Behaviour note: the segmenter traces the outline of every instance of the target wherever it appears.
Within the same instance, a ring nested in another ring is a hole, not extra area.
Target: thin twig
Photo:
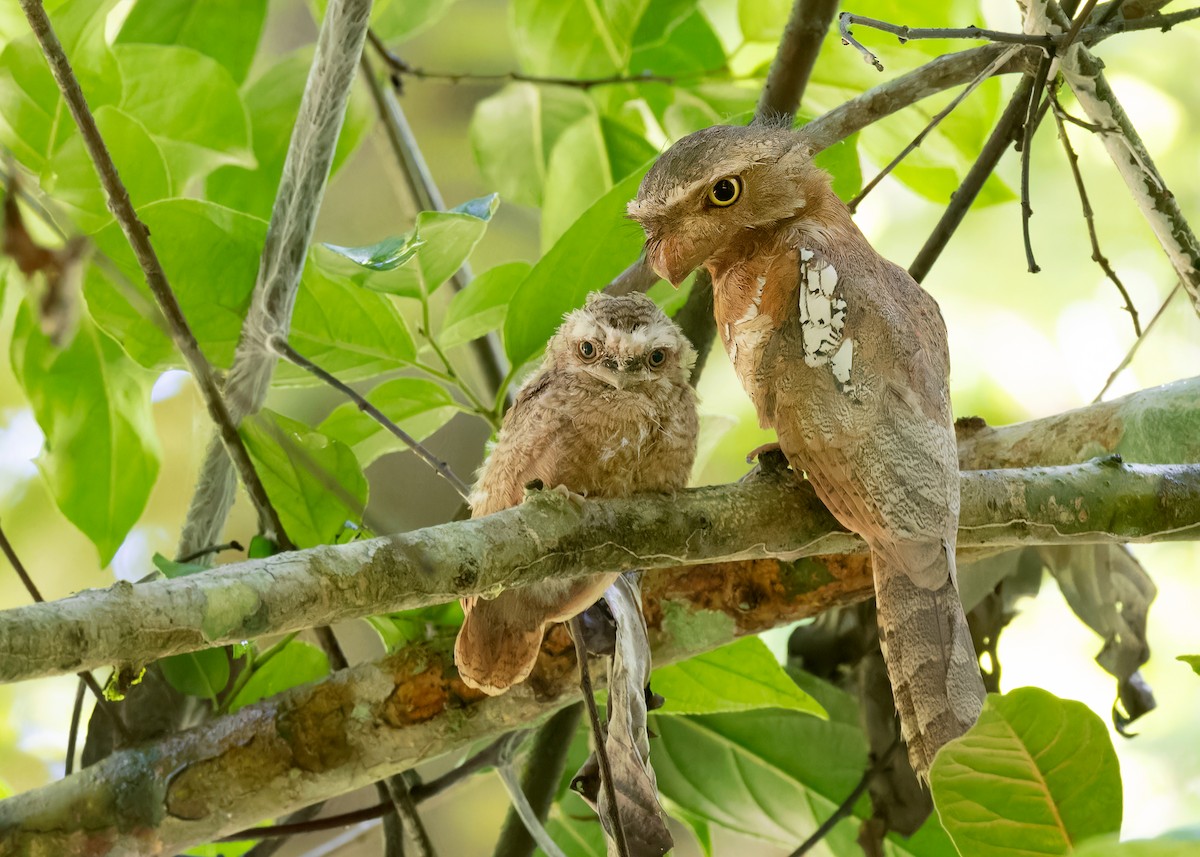
[[[1079,197],[1092,251],[1092,258],[1118,290],[1125,303],[1125,310],[1129,313],[1136,337],[1141,337],[1142,331],[1137,311],[1127,290],[1108,260],[1101,251],[1096,230],[1093,211],[1080,168],[1078,157],[1070,141],[1054,92],[1054,87],[1051,87],[1051,97],[1052,111],[1058,130],[1058,134],[1069,164]]]
[[[187,555],[179,558],[175,561],[182,564],[188,563],[205,556],[229,550],[241,552],[245,552],[245,547],[236,540],[232,540],[226,543],[208,546],[199,549]]]
[[[1055,45],[1055,38],[1051,36],[1014,33],[984,29],[973,26],[962,28],[912,28],[846,12],[839,14],[839,30],[843,43],[856,49],[863,55],[864,60],[882,72],[884,67],[879,58],[853,37],[850,27],[859,24],[898,36],[901,44],[911,40],[940,39],[957,39],[980,40],[1008,44],[1038,47],[1051,52]]]
[[[1142,333],[1134,342],[1122,360],[1109,376],[1103,387],[1093,400],[1093,404],[1099,402],[1115,381],[1118,376],[1131,362],[1141,345],[1163,315],[1167,307],[1177,294],[1183,290],[1183,282],[1176,282],[1176,284],[1145,327]]]
[[[1030,199],[1030,178],[1032,142],[1038,123],[1038,111],[1041,104],[1041,94],[1046,85],[1049,70],[1054,58],[1053,47],[1049,52],[1041,58],[1034,76],[1024,127],[1021,151],[1021,170],[1020,187],[1023,240],[1029,273],[1037,273],[1041,270],[1034,257],[1031,240],[1030,221],[1032,214]]]
[[[148,285],[168,323],[171,335],[197,383],[211,418],[218,428],[222,442],[235,464],[258,513],[262,529],[286,544],[287,537],[230,415],[214,373],[189,326],[149,238],[149,231],[139,219],[89,108],[81,88],[40,0],[19,0],[32,30],[40,45],[66,103],[77,125],[106,195],[109,207],[131,246]]]
[[[531,75],[515,71],[489,73],[431,71],[412,65],[390,50],[379,36],[371,31],[368,37],[377,54],[385,61],[391,74],[397,77],[409,77],[421,80],[445,81],[454,84],[464,83],[493,84],[499,82],[524,82],[536,84],[565,86],[586,90],[600,86],[656,83],[672,85],[696,82],[710,78],[727,76],[729,69],[725,66],[678,76],[659,75],[648,71],[633,75],[617,74],[588,78],[577,78]]]
[[[520,784],[521,791],[525,796],[535,817],[544,823],[562,777],[571,743],[582,714],[582,704],[575,703],[557,711],[540,727],[533,742]],[[492,857],[531,857],[537,845],[515,808],[510,806]]]
[[[0,526],[0,550],[5,556],[34,602],[39,603],[45,602],[45,599],[12,546],[2,526]],[[103,689],[89,671],[85,670],[77,673],[82,683],[90,689],[97,701],[97,707],[105,712],[123,738],[128,739],[129,735],[124,723],[113,709],[110,701],[105,697]],[[77,722],[72,725],[72,733],[67,740],[70,748],[72,736],[77,734],[78,726]]]
[[[900,743],[899,736],[891,746],[865,770],[856,786],[829,817],[819,826],[817,830],[796,849],[789,857],[803,857],[817,844],[842,820],[850,815],[858,801],[868,788],[871,778],[879,773]]]
[[[609,821],[610,831],[619,857],[629,857],[630,852],[621,820],[616,790],[606,746],[606,734],[597,709],[590,674],[582,620],[577,616],[572,618],[569,625],[576,652],[580,676],[580,687],[590,722],[594,741],[594,749],[609,810]]]
[[[961,223],[980,191],[1019,131],[1032,89],[1032,76],[1026,75],[1018,85],[1008,104],[974,163],[954,193],[936,225],[909,268],[909,273],[918,283],[923,281]]]
[[[64,769],[64,775],[69,776],[74,769],[75,756],[86,686],[86,684],[81,677],[77,684],[69,730]]]
[[[411,449],[418,457],[432,468],[450,484],[465,501],[469,497],[470,489],[453,471],[446,462],[433,455],[427,448],[385,416],[381,411],[355,390],[294,350],[282,337],[272,335],[267,342],[275,352],[292,363],[304,369],[342,393],[354,402],[359,409],[371,417]]]
[[[436,853],[427,830],[420,817],[403,772],[388,778],[383,784],[399,817],[410,833],[411,839],[415,846],[417,857],[436,857]]]
[[[869,182],[861,190],[848,204],[848,208],[853,212],[869,192],[913,151],[918,148],[929,133],[933,130],[974,91],[1016,55],[1018,48],[1013,48],[999,55],[995,61],[982,71],[960,92],[953,98],[949,104],[935,115],[904,149]]]

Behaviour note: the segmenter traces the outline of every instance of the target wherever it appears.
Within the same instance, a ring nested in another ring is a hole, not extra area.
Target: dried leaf
[[[1150,652],[1146,634],[1148,609],[1157,593],[1156,586],[1140,564],[1124,546],[1092,545],[1073,547],[1047,547],[1039,549],[1043,560],[1056,579],[1068,604],[1078,617],[1104,639],[1105,644],[1095,661],[1118,680],[1118,697],[1111,713],[1115,727],[1124,735],[1126,726],[1157,706],[1152,691],[1137,670],[1149,659]]]
[[[87,242],[82,237],[72,237],[60,249],[41,246],[28,231],[17,201],[19,184],[16,172],[10,165],[9,180],[4,202],[3,253],[13,259],[17,267],[31,284],[31,289],[37,297],[38,316],[40,329],[56,347],[62,348],[69,343],[77,327],[80,286]],[[32,286],[35,276],[40,273],[43,281],[35,290]]]
[[[665,822],[665,814],[659,802],[657,784],[649,759],[650,750],[645,693],[651,670],[649,641],[643,613],[639,586],[634,576],[627,574],[619,578],[604,595],[617,627],[615,651],[610,661],[608,681],[608,727],[605,746],[612,770],[620,817],[631,857],[659,857],[671,849],[673,841]],[[589,758],[575,778],[581,794],[595,809],[606,831],[609,855],[616,854],[609,818],[607,798],[599,783],[594,759]]]

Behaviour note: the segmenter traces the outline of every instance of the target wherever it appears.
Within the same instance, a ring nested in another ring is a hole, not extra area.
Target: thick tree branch
[[[139,219],[127,191],[101,135],[76,77],[40,0],[20,0],[31,29],[39,43],[70,112],[80,130],[81,137],[96,170],[110,209],[132,249],[152,294],[167,323],[168,332],[187,363],[217,430],[213,446],[222,457],[228,455],[231,490],[234,483],[234,464],[258,512],[260,527],[273,537],[286,538],[282,526],[236,429],[236,423],[211,367],[189,326],[150,240],[149,231]],[[216,538],[199,543],[212,544]]]
[[[255,289],[231,369],[224,387],[234,425],[260,409],[266,397],[277,358],[265,343],[271,335],[287,336],[302,270],[320,206],[369,21],[371,0],[331,0],[328,6],[285,161],[263,249]],[[235,496],[235,485],[224,449],[212,443],[208,450],[183,530],[178,554],[188,554],[218,541]]]
[[[554,577],[739,559],[799,557],[860,551],[861,541],[841,529],[806,484],[789,476],[685,491],[671,498],[650,497],[585,503],[581,508],[550,492],[536,492],[523,505],[485,518],[442,525],[392,537],[284,554],[180,578],[85,592],[53,603],[20,607],[0,614],[0,681],[12,681],[112,664],[128,665],[271,633],[286,632],[375,613],[409,609]],[[1200,523],[1200,466],[1092,465],[1063,468],[964,472],[960,547],[1148,541],[1196,537]],[[1090,416],[1087,409],[1073,413],[1081,421]],[[1013,450],[1001,446],[993,459]],[[992,442],[1005,430],[990,430]]]

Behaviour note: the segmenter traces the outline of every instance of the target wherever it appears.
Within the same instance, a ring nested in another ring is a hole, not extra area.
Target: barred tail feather
[[[940,562],[946,564],[942,585],[935,590],[917,584],[910,575],[914,570],[897,567],[895,552],[890,559],[875,550],[873,557],[880,641],[912,767],[925,782],[935,755],[944,744],[966,732],[977,720],[985,694],[968,626],[949,564],[954,556],[942,550]],[[916,570],[916,576],[928,579],[930,568]]]
[[[526,679],[536,663],[546,627],[543,622],[529,620],[509,604],[499,604],[509,593],[502,593],[500,599],[493,601],[479,599],[468,609],[455,643],[455,659],[461,679],[468,685],[490,695],[498,695]]]

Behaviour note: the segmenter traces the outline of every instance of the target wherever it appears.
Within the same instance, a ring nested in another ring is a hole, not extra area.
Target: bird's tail
[[[455,659],[461,678],[467,685],[491,695],[498,695],[526,679],[536,663],[544,633],[544,623],[531,618],[510,600],[506,591],[495,600],[473,599],[473,605],[464,604],[466,614],[455,643]]]
[[[967,731],[977,720],[985,694],[972,641],[955,582],[953,549],[936,551],[940,558],[932,557],[929,550],[872,552],[880,641],[912,767],[923,780],[928,781],[929,769],[939,748]],[[900,566],[899,560],[919,559],[941,563],[942,569]],[[918,584],[915,580],[940,579],[942,584],[936,589]]]

